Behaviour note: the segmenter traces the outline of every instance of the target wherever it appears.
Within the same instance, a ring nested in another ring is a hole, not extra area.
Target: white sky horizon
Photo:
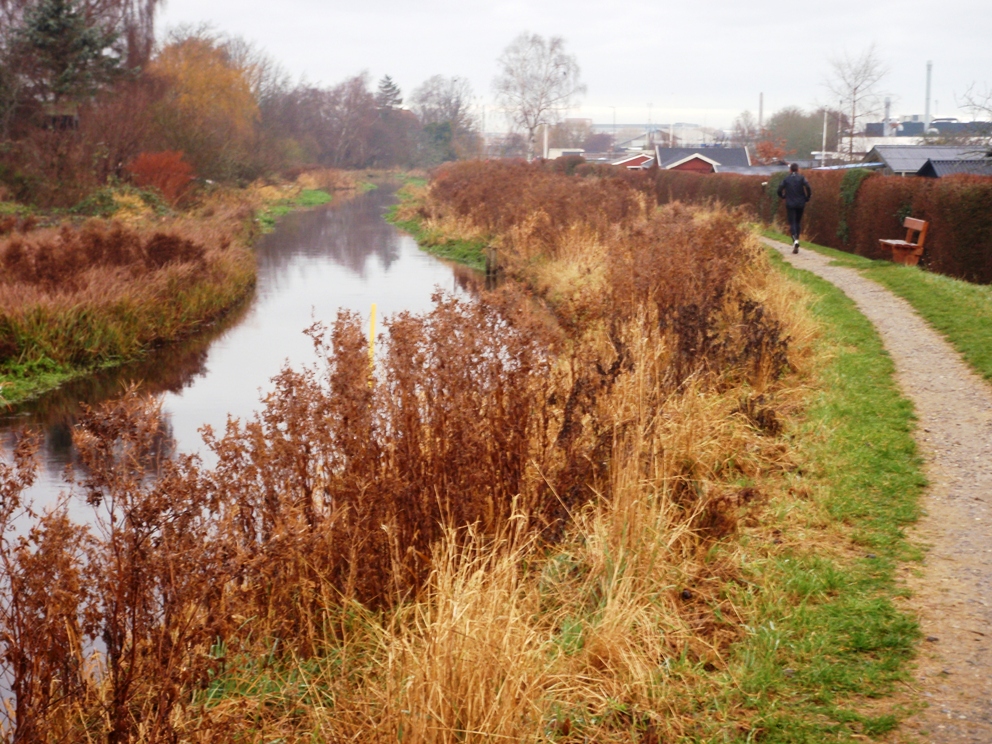
[[[880,87],[891,96],[893,118],[925,113],[926,60],[933,60],[931,117],[971,118],[959,105],[970,85],[985,91],[992,85],[992,45],[986,41],[992,6],[987,0],[947,0],[938,7],[920,0],[877,0],[873,3],[837,0],[829,6],[810,3],[784,11],[770,0],[715,0],[705,7],[631,0],[617,11],[592,0],[507,0],[423,0],[417,3],[384,0],[366,5],[322,0],[283,0],[278,4],[256,0],[168,0],[157,21],[160,31],[182,24],[210,24],[216,31],[254,42],[296,79],[329,86],[365,71],[373,84],[388,73],[407,96],[430,75],[461,76],[471,83],[479,111],[487,110],[486,130],[496,131],[491,84],[501,51],[522,31],[564,37],[567,50],[577,58],[588,92],[567,115],[612,125],[615,110],[617,126],[680,122],[727,129],[744,109],[758,117],[759,94],[764,94],[764,118],[789,105],[811,110],[821,105],[838,106],[826,87],[831,58],[861,52],[872,43],[889,72]]]

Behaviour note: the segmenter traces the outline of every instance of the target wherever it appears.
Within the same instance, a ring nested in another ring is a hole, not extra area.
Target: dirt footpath
[[[805,250],[793,256],[790,246],[764,239],[796,267],[813,272],[841,288],[876,327],[895,363],[898,382],[904,394],[914,403],[919,421],[916,434],[931,485],[924,497],[925,514],[914,530],[914,540],[929,547],[922,575],[910,565],[905,576],[913,595],[909,605],[918,615],[925,638],[913,677],[912,697],[927,706],[903,725],[898,741],[992,743],[992,386],[971,371],[952,347],[914,312],[909,304],[852,269],[830,265],[830,258]]]

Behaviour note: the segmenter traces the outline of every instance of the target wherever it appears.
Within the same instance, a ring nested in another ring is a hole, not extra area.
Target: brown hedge
[[[978,283],[992,284],[992,178],[961,175],[938,179],[908,178],[871,174],[859,181],[860,174],[849,171],[806,171],[814,194],[804,216],[804,235],[813,242],[871,258],[888,258],[879,251],[879,238],[904,238],[903,217],[912,216],[930,221],[921,264],[932,271]],[[655,195],[660,203],[718,201],[728,205],[748,207],[762,222],[771,223],[777,217],[784,222],[784,208],[775,195],[775,189],[783,176],[745,176],[734,174],[700,174],[660,170],[655,175]],[[845,189],[850,189],[854,201],[844,199]]]

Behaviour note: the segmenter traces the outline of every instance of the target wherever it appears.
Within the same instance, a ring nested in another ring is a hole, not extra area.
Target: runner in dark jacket
[[[789,224],[793,242],[793,253],[798,253],[801,221],[804,209],[812,194],[811,188],[806,178],[799,173],[798,163],[791,163],[790,168],[790,173],[782,182],[777,192],[779,197],[785,199]]]

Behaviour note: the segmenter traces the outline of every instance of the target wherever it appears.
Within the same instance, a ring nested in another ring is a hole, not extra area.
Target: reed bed
[[[207,469],[194,458],[170,456],[154,402],[134,393],[86,415],[75,435],[83,463],[75,487],[95,511],[92,527],[72,525],[62,509],[34,516],[18,497],[31,472],[29,437],[1,476],[5,527],[26,516],[36,526],[19,537],[2,529],[4,669],[12,695],[4,731],[9,740],[205,741],[670,741],[700,733],[699,707],[713,692],[746,617],[739,595],[748,584],[735,538],[753,527],[792,460],[782,431],[799,400],[815,328],[796,310],[805,296],[771,272],[764,255],[733,214],[673,207],[657,212],[642,192],[623,181],[576,181],[516,165],[474,164],[441,172],[421,209],[441,226],[448,218],[497,240],[508,283],[469,301],[439,295],[431,313],[393,317],[371,369],[364,330],[355,315],[310,328],[318,361],[307,370],[284,369],[256,417],[205,435],[218,463]],[[508,201],[507,172],[530,202],[493,207],[492,190]],[[723,710],[729,727],[746,723],[746,710]]]
[[[70,372],[132,359],[151,347],[189,335],[229,310],[251,291],[255,276],[254,260],[240,237],[237,223],[198,224],[181,220],[137,230],[117,222],[90,220],[78,228],[45,229],[0,240],[0,368],[9,382],[29,382],[39,370]]]

